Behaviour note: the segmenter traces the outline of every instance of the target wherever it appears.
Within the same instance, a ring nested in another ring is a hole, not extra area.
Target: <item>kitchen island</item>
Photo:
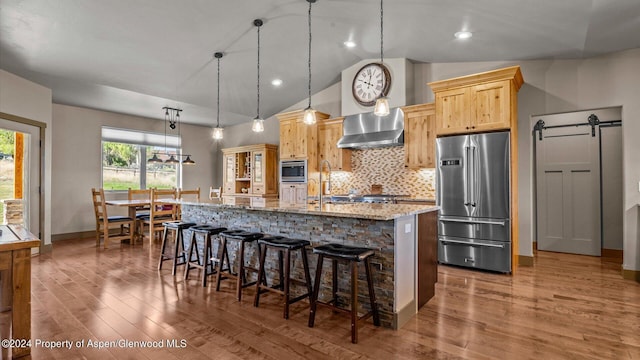
[[[262,206],[234,205],[205,202],[179,201],[181,205],[182,219],[191,222],[213,224],[224,227],[308,240],[315,246],[328,243],[339,243],[353,246],[368,247],[376,250],[372,261],[375,293],[377,298],[382,326],[398,329],[415,314],[434,294],[434,288],[437,276],[437,217],[438,207],[429,205],[351,203],[347,204],[324,204],[320,210],[317,205],[285,206],[276,201],[268,201]],[[339,302],[344,305],[349,304],[348,291],[349,274],[346,267],[339,267]],[[369,305],[366,286],[359,286],[362,307],[366,309]],[[275,278],[275,260],[267,260],[268,280]],[[331,292],[328,279],[323,279],[320,298]],[[299,259],[295,258],[295,277],[303,278]],[[309,255],[312,275],[315,271],[316,256]],[[251,263],[256,264],[258,259],[255,253],[249,253]]]

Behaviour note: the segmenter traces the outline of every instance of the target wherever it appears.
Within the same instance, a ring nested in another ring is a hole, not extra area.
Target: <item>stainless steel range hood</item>
[[[369,113],[346,116],[343,123],[343,136],[337,143],[338,148],[369,148],[395,146],[403,145],[404,141],[404,116],[403,112],[399,107],[391,110],[390,114],[382,117]]]

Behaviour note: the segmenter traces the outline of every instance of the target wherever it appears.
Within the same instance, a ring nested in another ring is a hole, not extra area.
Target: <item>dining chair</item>
[[[189,190],[182,189],[178,189],[177,196],[178,199],[183,200],[194,200],[198,202],[200,201],[200,187],[197,187],[197,188]],[[176,217],[179,221],[181,218],[181,210],[180,205],[177,205],[176,210]]]
[[[149,217],[149,205],[145,206],[140,206],[136,207],[135,212],[135,228],[137,234],[142,234],[144,230],[144,220]],[[151,189],[136,189],[128,188],[128,200],[151,200]]]
[[[149,217],[142,220],[144,224],[148,225],[148,236],[150,244],[157,235],[161,234],[165,230],[161,223],[168,221],[176,220],[176,205],[163,202],[165,200],[175,200],[177,195],[176,188],[170,189],[151,189],[151,201]]]
[[[211,186],[210,188],[209,197],[210,200],[219,199],[221,199],[222,190],[221,189],[223,188],[219,187],[215,188]]]
[[[96,222],[96,247],[100,247],[100,238],[103,237],[104,249],[107,249],[110,241],[118,241],[127,240],[131,243],[133,242],[134,226],[134,219],[127,216],[108,216],[107,210],[107,206],[105,202],[104,190],[102,188],[98,189],[92,188],[92,194],[93,204]],[[120,231],[116,233],[110,232],[113,229],[117,229]]]

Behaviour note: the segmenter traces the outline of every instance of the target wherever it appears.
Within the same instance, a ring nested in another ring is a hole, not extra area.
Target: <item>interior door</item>
[[[600,179],[599,131],[595,131],[593,137],[590,126],[569,127],[547,128],[542,131],[542,139],[536,134],[536,153],[538,250],[543,250],[601,256]]]
[[[22,200],[23,198],[23,212],[24,226],[32,233],[43,238],[40,228],[40,162],[40,128],[35,126],[7,120],[0,118],[0,128],[6,129],[24,134],[23,163],[22,175],[23,189]],[[33,248],[32,252],[37,252],[38,248]]]

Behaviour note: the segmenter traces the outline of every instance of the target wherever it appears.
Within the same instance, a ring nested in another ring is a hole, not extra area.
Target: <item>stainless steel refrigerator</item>
[[[510,190],[510,147],[509,132],[487,133],[437,138],[437,202],[440,207],[438,230],[438,259],[440,263],[450,264],[507,273],[511,271]]]

